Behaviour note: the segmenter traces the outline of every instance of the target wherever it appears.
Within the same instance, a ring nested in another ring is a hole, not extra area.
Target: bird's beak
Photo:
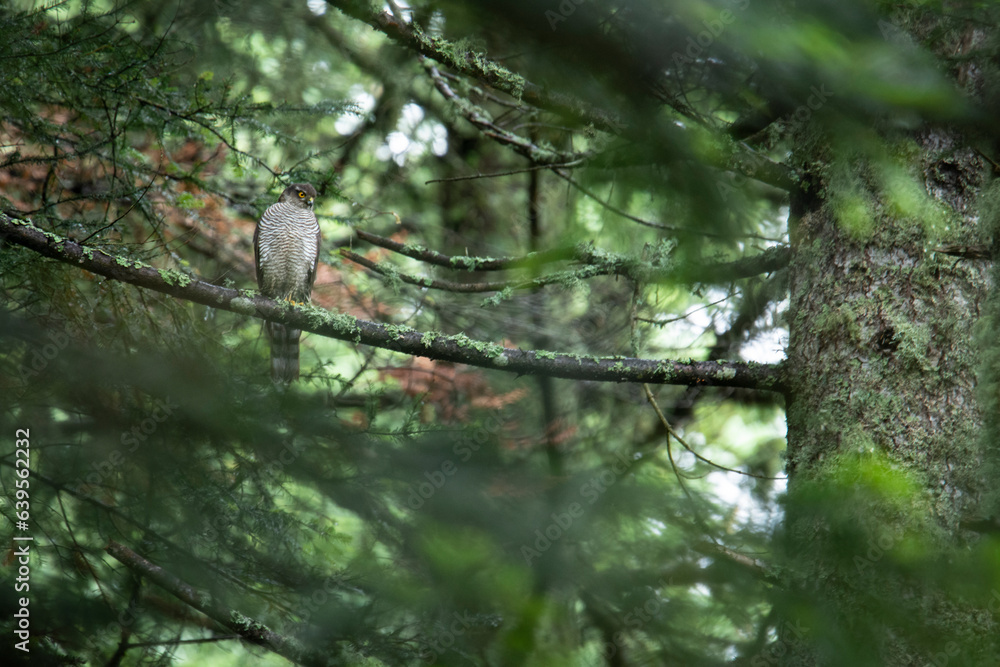
[[[313,205],[314,199],[315,198],[311,197],[308,199],[308,203],[311,208]]]

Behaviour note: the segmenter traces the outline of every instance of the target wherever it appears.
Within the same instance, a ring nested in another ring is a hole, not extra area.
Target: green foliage
[[[0,483],[8,500],[15,468],[10,435],[31,429],[32,658],[67,664],[219,664],[265,653],[251,645],[268,631],[286,638],[304,664],[397,665],[760,664],[811,651],[829,665],[891,664],[904,645],[963,664],[989,664],[992,601],[1000,581],[993,536],[956,544],[953,517],[934,517],[936,482],[895,459],[884,436],[845,426],[835,436],[851,454],[824,460],[783,500],[784,405],[773,391],[725,392],[702,386],[653,388],[491,373],[314,336],[302,339],[303,380],[289,388],[271,385],[253,292],[252,222],[290,182],[313,182],[325,243],[309,322],[332,322],[353,337],[373,318],[404,334],[503,359],[504,348],[530,349],[543,367],[569,353],[663,360],[736,361],[771,350],[796,313],[787,313],[788,269],[753,264],[789,248],[788,211],[801,198],[822,201],[854,245],[876,244],[892,223],[907,243],[950,238],[957,207],[927,194],[924,150],[912,136],[924,123],[978,122],[944,75],[934,30],[906,49],[885,39],[871,7],[862,3],[568,2],[414,2],[398,16],[370,13],[366,2],[294,3],[71,2],[48,6],[22,2],[0,6],[0,208],[118,259],[119,267],[150,265],[172,286],[203,280],[247,290],[227,313],[55,263],[0,237]],[[930,373],[935,328],[887,312],[888,346],[904,369]],[[826,340],[867,347],[857,315],[871,300],[824,304],[811,334],[820,358]],[[229,613],[212,617],[105,548],[115,541]],[[1000,360],[990,339],[997,303],[983,316],[983,405],[1000,403]],[[905,397],[843,384],[829,388],[893,418],[904,413]],[[353,228],[393,239],[356,250],[379,267],[371,276],[330,249],[361,244]],[[989,187],[979,203],[984,238],[994,233],[998,194]],[[920,2],[909,28],[929,11],[945,30],[960,19]],[[995,460],[996,416],[986,409],[983,451]],[[6,582],[0,594],[7,632],[19,600]],[[5,501],[3,538],[15,537],[15,507]],[[736,371],[713,364],[708,380],[729,379]]]
[[[800,534],[786,534],[790,547],[811,543],[809,552],[788,552],[795,557],[786,562],[790,579],[799,581],[780,595],[778,604],[788,625],[782,629],[781,643],[787,652],[805,640],[822,654],[835,655],[846,664],[879,665],[888,660],[900,660],[906,646],[915,646],[928,654],[939,654],[962,665],[988,664],[995,647],[980,640],[989,620],[979,615],[977,622],[956,626],[955,621],[976,606],[988,606],[995,594],[996,563],[984,566],[980,553],[950,544],[944,531],[933,521],[924,482],[893,463],[874,446],[862,444],[863,434],[854,434],[858,451],[827,463],[814,477],[800,484],[784,499],[790,525]],[[906,593],[915,579],[921,582],[921,596],[913,598]],[[979,549],[993,550],[994,539],[980,544]]]

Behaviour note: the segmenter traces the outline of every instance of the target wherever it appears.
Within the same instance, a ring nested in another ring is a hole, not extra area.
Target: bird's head
[[[278,202],[290,203],[303,208],[312,208],[317,193],[315,189],[311,184],[305,183],[296,183],[288,186],[283,192],[279,198]]]

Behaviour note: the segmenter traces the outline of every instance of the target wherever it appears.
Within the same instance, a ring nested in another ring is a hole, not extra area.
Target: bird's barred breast
[[[266,211],[259,222],[259,247],[261,272],[263,276],[262,292],[273,298],[293,297],[297,300],[306,300],[311,287],[308,283],[308,277],[314,267],[317,250],[318,223],[311,211],[283,203],[271,205]]]

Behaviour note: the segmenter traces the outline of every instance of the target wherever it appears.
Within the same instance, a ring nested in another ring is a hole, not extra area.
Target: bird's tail
[[[266,324],[271,350],[271,372],[273,381],[280,383],[289,383],[299,378],[299,342],[302,330],[290,328],[280,324],[269,322]]]

